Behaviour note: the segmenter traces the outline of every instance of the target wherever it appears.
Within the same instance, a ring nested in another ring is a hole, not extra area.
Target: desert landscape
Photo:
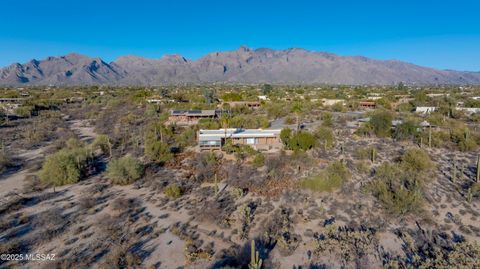
[[[0,208],[0,253],[34,253],[55,254],[54,260],[1,260],[0,268],[365,268],[480,268],[479,176],[480,114],[474,108],[479,107],[480,88],[473,86],[308,86],[261,85],[166,86],[162,87],[5,87],[1,92],[3,103]],[[206,130],[218,131],[217,135],[208,136]],[[262,140],[265,133],[274,138]]]

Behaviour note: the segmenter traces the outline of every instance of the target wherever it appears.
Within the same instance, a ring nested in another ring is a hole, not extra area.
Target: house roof
[[[173,116],[214,116],[216,115],[216,111],[214,110],[171,110],[170,113]]]
[[[226,136],[228,138],[248,138],[271,137],[277,137],[280,133],[282,129],[248,129],[232,128],[227,129],[223,129],[209,130],[205,130],[201,129],[199,132],[199,138],[201,141],[206,140],[215,140],[220,139]]]

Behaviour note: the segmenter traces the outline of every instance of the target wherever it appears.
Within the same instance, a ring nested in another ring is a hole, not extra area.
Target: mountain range
[[[15,63],[0,70],[0,85],[159,85],[189,83],[262,83],[285,84],[347,84],[352,85],[369,84],[388,85],[400,83],[417,84],[480,84],[480,72],[473,72],[433,69],[395,60],[377,60],[359,56],[341,56],[330,53],[309,51],[297,48],[282,50],[275,50],[266,48],[252,49],[243,46],[236,50],[232,51],[210,53],[194,62],[178,55],[168,55],[158,59],[151,59],[134,56],[123,56],[112,62],[108,63],[99,58],[94,58],[74,53],[59,57],[49,57],[43,60],[32,60],[23,64]]]

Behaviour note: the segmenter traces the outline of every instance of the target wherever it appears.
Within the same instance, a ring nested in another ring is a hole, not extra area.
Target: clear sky
[[[397,59],[421,65],[445,69],[480,71],[480,1],[385,0],[381,1],[305,1],[301,0],[289,1],[235,1],[231,0],[215,1],[159,0],[155,1],[137,0],[28,0],[18,1],[9,0],[0,2],[0,67],[16,62],[25,62],[33,58],[42,59],[48,56],[57,56],[75,52],[112,61],[122,55],[136,55],[158,59],[165,54],[180,54],[190,59],[196,59],[208,52],[237,49],[241,44],[253,48],[268,47],[278,49],[298,47],[316,51],[326,51],[344,55],[360,55],[380,59]]]

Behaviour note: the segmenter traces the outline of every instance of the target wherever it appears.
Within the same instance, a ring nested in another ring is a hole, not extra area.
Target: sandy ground
[[[78,251],[88,251],[95,242],[96,224],[100,218],[106,214],[115,214],[111,207],[111,200],[120,197],[141,199],[144,209],[140,216],[140,223],[153,227],[159,234],[145,241],[143,246],[149,253],[143,261],[142,267],[156,266],[158,268],[207,268],[213,266],[213,259],[198,259],[191,264],[186,260],[185,253],[187,242],[179,237],[175,229],[176,223],[188,224],[198,239],[204,242],[202,247],[211,242],[215,252],[234,246],[244,246],[246,241],[232,230],[241,228],[241,224],[238,220],[241,213],[239,209],[231,215],[235,220],[230,228],[222,228],[215,224],[194,219],[200,197],[194,193],[166,203],[159,202],[166,197],[162,193],[154,192],[147,188],[138,188],[130,186],[113,186],[98,196],[107,197],[96,205],[85,215],[72,224],[68,231],[46,243],[35,247],[34,252],[41,253],[57,253],[60,259]],[[301,236],[302,240],[292,254],[286,255],[279,252],[277,247],[268,255],[275,260],[277,268],[290,269],[297,265],[310,263],[307,252],[315,248],[315,241],[310,232],[325,232],[324,221],[335,216],[335,225],[340,226],[355,223],[359,224],[384,223],[383,229],[378,232],[377,236],[380,246],[394,254],[402,255],[402,241],[393,233],[396,228],[414,226],[414,222],[406,223],[397,219],[389,220],[372,196],[356,190],[348,196],[337,193],[326,194],[304,193],[300,196],[293,197],[287,193],[277,198],[267,199],[250,194],[235,200],[237,204],[241,205],[253,200],[262,199],[250,227],[249,238],[261,237],[264,223],[271,217],[271,213],[282,206],[290,206],[293,210],[292,217],[295,221],[293,232]],[[444,229],[450,233],[457,232],[460,228],[471,230],[478,225],[479,207],[478,203],[468,204],[460,192],[451,192],[456,187],[448,179],[448,174],[437,173],[428,192],[431,202],[427,205],[425,214],[431,218],[433,223],[431,227]],[[23,214],[32,214],[56,207],[65,208],[66,213],[78,211],[78,202],[81,197],[91,196],[89,188],[102,182],[102,176],[98,175],[79,183],[58,188],[56,197],[24,209]],[[19,189],[23,184],[22,180],[28,172],[26,167],[0,181],[1,186],[0,195]],[[71,121],[71,128],[85,141],[91,141],[95,134],[92,127],[88,126],[85,121]],[[439,171],[448,171],[451,159],[446,150],[433,150],[430,155],[443,157],[436,161],[440,164]],[[379,152],[377,165],[383,160],[387,160],[396,155],[400,145]],[[18,156],[31,161],[42,157],[45,147],[36,150],[23,152]],[[341,265],[335,263],[335,257],[319,257],[328,268],[341,268]],[[363,179],[363,175],[354,175],[348,187],[358,189]],[[23,268],[43,268],[45,264],[38,262],[24,264]],[[480,233],[472,232],[462,234],[470,240],[479,240]],[[372,260],[371,269],[382,266],[379,260]],[[460,154],[466,160],[474,160],[474,154]],[[471,171],[466,169],[462,181],[470,175]],[[203,184],[201,188],[211,187],[211,184]],[[454,216],[461,216],[461,222]],[[79,232],[81,227],[87,227]],[[226,186],[220,184],[221,189]],[[216,197],[207,197],[211,200]]]

